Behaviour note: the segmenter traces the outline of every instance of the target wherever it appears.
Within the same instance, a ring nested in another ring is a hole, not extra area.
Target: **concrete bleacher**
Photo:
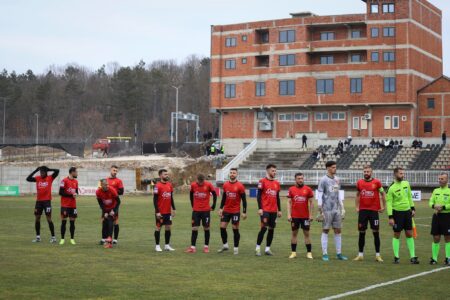
[[[409,169],[413,163],[417,158],[421,151],[422,150],[418,148],[416,149],[409,147],[402,147],[398,152],[397,154],[388,165],[387,169],[393,169],[397,167],[402,167],[408,169]]]
[[[299,169],[306,160],[311,156],[312,152],[311,150],[301,151],[295,150],[269,149],[271,150],[263,149],[256,149],[249,157],[249,158],[239,165],[239,169],[265,169],[266,165],[269,163],[275,164],[278,169]]]
[[[433,161],[431,165],[431,169],[438,170],[449,170],[450,168],[450,148],[446,147],[442,147],[441,150],[434,161]]]
[[[353,170],[357,170],[361,169],[366,165],[371,165],[381,152],[382,150],[381,148],[377,148],[365,147],[363,151],[361,153],[352,163],[349,168],[349,169]]]

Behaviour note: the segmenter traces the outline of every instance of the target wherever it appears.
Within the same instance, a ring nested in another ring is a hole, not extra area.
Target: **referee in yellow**
[[[439,187],[434,190],[430,199],[429,204],[432,209],[434,209],[434,213],[432,218],[431,233],[433,236],[432,253],[432,257],[430,261],[431,266],[437,264],[438,255],[439,253],[441,236],[444,235],[445,243],[445,265],[450,265],[450,189],[448,186],[448,181],[449,177],[448,173],[441,173],[438,178],[439,183]]]

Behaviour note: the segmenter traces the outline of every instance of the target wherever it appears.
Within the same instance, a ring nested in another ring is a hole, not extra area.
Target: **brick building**
[[[311,13],[291,14],[291,18],[226,25],[211,26],[211,108],[216,110],[220,116],[221,137],[225,142],[232,139],[277,138],[295,137],[304,133],[324,135],[333,138],[349,136],[366,138],[383,137],[441,136],[442,124],[434,127],[432,133],[424,133],[422,112],[429,115],[430,111],[418,107],[418,90],[442,75],[442,11],[425,0],[364,0],[360,3],[368,8],[365,14],[318,16]]]

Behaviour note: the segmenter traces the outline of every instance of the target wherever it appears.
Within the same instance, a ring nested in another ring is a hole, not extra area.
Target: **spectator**
[[[376,148],[376,143],[374,139],[372,139],[370,143],[370,147],[372,148]]]
[[[396,149],[400,148],[399,147],[399,143],[398,140],[395,140],[393,148]]]
[[[420,140],[419,139],[417,146],[419,147],[417,148],[422,148],[423,144],[424,143]]]
[[[392,138],[389,143],[389,148],[394,148],[394,142]]]
[[[307,136],[304,134],[303,133],[302,140],[302,148],[307,148]]]
[[[403,146],[403,142],[401,139],[399,143],[399,148],[401,149]]]
[[[412,146],[415,150],[418,146],[418,141],[415,139],[412,143]]]
[[[390,143],[388,139],[387,138],[384,142],[384,144],[385,148],[389,148]]]
[[[224,147],[222,144],[220,148],[220,153],[223,154],[224,154]]]
[[[320,153],[316,150],[314,150],[312,154],[312,157],[315,159],[317,159],[319,154]]]
[[[352,137],[350,134],[347,139],[348,141],[348,145],[350,146],[352,141]]]
[[[445,130],[442,134],[442,144],[445,145],[446,145],[446,141],[447,137],[446,135],[446,131]]]
[[[322,154],[320,151],[317,155],[317,160],[320,160],[322,156]]]

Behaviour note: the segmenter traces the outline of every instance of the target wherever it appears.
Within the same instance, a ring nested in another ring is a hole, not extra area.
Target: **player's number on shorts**
[[[73,215],[77,215],[77,209],[74,209],[73,213],[75,214]]]
[[[379,220],[375,219],[377,220],[374,220],[374,224],[375,226],[379,226]]]
[[[51,207],[46,207],[46,213],[50,213],[51,211]]]
[[[237,222],[239,219],[239,217],[237,216],[233,216],[233,221]]]
[[[304,222],[305,226],[309,226],[310,224],[309,220],[305,220]]]
[[[209,217],[206,217],[206,223],[209,223]]]

